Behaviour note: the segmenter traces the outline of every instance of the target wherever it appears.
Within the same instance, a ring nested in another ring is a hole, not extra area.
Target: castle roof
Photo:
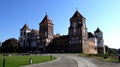
[[[95,36],[90,32],[88,32],[88,38],[91,38]]]
[[[84,18],[79,12],[77,9],[76,11],[72,17],[71,16],[70,20],[74,18]]]
[[[95,32],[96,33],[102,32],[98,27]]]
[[[51,20],[49,18],[47,14],[46,14],[44,18],[43,19],[40,24],[45,23],[49,24],[53,24]]]
[[[37,30],[32,29],[32,31],[31,32],[37,35],[39,35],[39,31]]]
[[[21,29],[22,30],[30,30],[30,29],[26,23]]]

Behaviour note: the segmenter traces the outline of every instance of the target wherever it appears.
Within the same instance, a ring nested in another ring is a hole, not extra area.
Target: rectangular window
[[[73,29],[73,32],[76,33],[76,29]]]
[[[73,29],[73,33],[75,36],[76,32],[76,29]]]
[[[47,32],[45,32],[45,37],[47,37]]]
[[[21,35],[22,37],[22,33],[21,31]]]
[[[78,43],[78,40],[76,40],[76,43]]]
[[[81,40],[79,40],[79,43],[81,43]]]
[[[71,44],[71,41],[69,41],[69,44]]]
[[[22,43],[22,38],[21,41]]]
[[[74,44],[75,43],[73,39],[72,43]]]
[[[26,34],[26,32],[24,32],[24,37]]]

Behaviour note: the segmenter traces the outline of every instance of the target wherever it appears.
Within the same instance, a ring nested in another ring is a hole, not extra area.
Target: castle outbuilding
[[[95,54],[99,53],[104,54],[105,52],[103,40],[103,35],[102,31],[98,28],[97,29],[94,33],[94,36],[91,32],[87,32],[86,22],[86,18],[85,18],[80,14],[78,10],[76,10],[76,11],[70,19],[70,25],[68,29],[68,34],[66,35],[62,35],[62,36],[59,34],[54,35],[54,27],[53,29],[54,24],[53,23],[48,16],[49,15],[45,15],[45,16],[41,22],[39,24],[39,31],[37,30],[32,29],[32,30],[29,28],[27,24],[25,24],[22,28],[21,30],[20,28],[20,34],[19,41],[20,45],[22,48],[22,50],[27,51],[38,51],[48,53],[62,53],[60,52],[65,53],[80,53],[91,54]]]

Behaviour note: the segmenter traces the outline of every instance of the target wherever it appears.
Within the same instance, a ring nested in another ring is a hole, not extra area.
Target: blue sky
[[[26,22],[28,24],[31,29],[39,29],[39,24],[47,12],[48,15],[53,22],[54,24],[54,34],[59,33],[62,35],[64,35],[68,34],[69,20],[76,10],[76,9],[86,18],[86,22],[88,30],[89,33],[89,31],[93,33],[96,28],[99,27],[103,32],[104,36],[104,43],[110,47],[115,48],[120,48],[119,40],[120,36],[120,30],[119,32],[120,26],[120,0],[49,0],[51,1],[47,0],[0,0],[0,37],[0,41],[2,41],[2,42],[7,39],[13,37],[18,39],[20,30]]]

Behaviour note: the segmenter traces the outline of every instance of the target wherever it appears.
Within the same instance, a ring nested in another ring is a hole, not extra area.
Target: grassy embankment
[[[118,56],[114,54],[80,54],[80,56],[87,57],[95,58],[103,61],[114,62],[118,62]]]
[[[40,63],[44,62],[51,61],[50,56],[5,56],[5,60],[6,64],[5,62],[5,67],[18,67],[24,65],[28,65],[29,63],[29,58],[32,58],[32,62],[33,64]],[[4,66],[3,65],[3,61],[4,57],[2,56],[0,56],[0,67]],[[52,56],[52,60],[56,59],[56,57]]]

